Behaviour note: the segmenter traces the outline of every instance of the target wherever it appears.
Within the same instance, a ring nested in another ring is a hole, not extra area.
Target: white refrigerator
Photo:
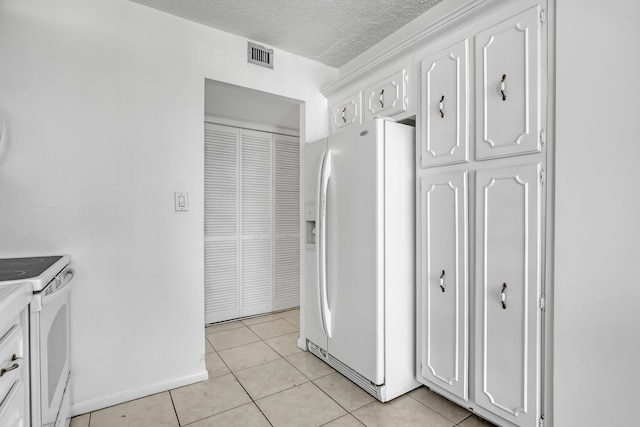
[[[377,119],[356,127],[346,129],[307,146],[305,154],[306,176],[305,217],[307,224],[305,292],[304,308],[306,344],[310,351],[382,402],[386,402],[419,386],[415,374],[415,270],[414,147],[415,131],[412,127],[382,119]]]

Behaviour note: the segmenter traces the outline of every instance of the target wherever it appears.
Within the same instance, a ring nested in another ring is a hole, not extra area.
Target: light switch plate
[[[175,192],[174,195],[175,211],[189,211],[188,194],[187,192]]]

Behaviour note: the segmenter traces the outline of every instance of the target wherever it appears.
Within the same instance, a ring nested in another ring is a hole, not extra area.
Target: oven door
[[[32,310],[31,317],[33,329],[31,338],[32,348],[32,387],[32,402],[39,397],[40,404],[34,404],[32,410],[33,420],[41,420],[41,426],[54,426],[59,412],[65,413],[64,408],[60,412],[70,371],[69,342],[69,296],[71,281],[62,288],[46,296],[36,295],[36,298],[41,297],[41,311]],[[37,302],[31,306],[38,307]],[[63,400],[68,403],[68,399]]]

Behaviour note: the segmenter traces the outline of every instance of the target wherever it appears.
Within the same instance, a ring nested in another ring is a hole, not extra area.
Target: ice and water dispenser
[[[315,202],[307,202],[305,205],[305,211],[306,233],[306,245],[311,249],[315,249],[316,237],[316,226],[317,210]]]

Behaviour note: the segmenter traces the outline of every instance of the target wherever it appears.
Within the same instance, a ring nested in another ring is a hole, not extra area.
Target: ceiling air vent
[[[262,46],[255,44],[251,42],[248,42],[248,62],[265,67],[273,69],[273,49],[268,49]]]

